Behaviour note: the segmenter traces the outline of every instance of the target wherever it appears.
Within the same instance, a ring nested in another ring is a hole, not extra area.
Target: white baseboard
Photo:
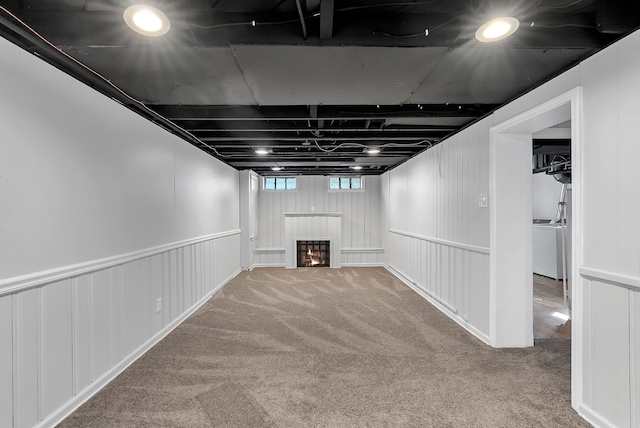
[[[270,264],[255,264],[251,266],[250,270],[252,270],[255,268],[278,267],[283,268],[285,267],[285,263],[274,263]]]
[[[449,308],[441,303],[418,287],[413,283],[401,272],[397,270],[391,265],[383,265],[387,270],[395,276],[434,306],[470,333],[486,344],[490,345],[490,337],[484,333],[455,313]]]
[[[241,272],[238,270],[230,276],[208,293],[191,307],[122,360],[115,366],[98,378],[92,383],[81,391],[70,400],[57,410],[50,414],[36,425],[35,428],[53,428],[77,409],[97,393],[139,358],[165,337],[198,309],[218,291]]]
[[[595,427],[600,428],[614,428],[617,426],[600,415],[595,411],[589,407],[583,404],[579,406],[578,414],[582,417],[589,423]]]
[[[379,262],[373,262],[369,263],[341,263],[341,267],[385,267],[387,266],[383,263]]]
[[[385,267],[385,263],[375,262],[373,263],[341,263],[340,267]],[[272,267],[279,267],[286,268],[286,265],[283,263],[274,263],[272,264],[255,264],[250,267],[249,272],[255,268]],[[290,269],[294,269],[297,267],[291,267]]]

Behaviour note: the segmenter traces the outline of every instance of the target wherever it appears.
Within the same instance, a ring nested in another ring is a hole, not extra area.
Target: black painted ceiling
[[[162,9],[171,20],[171,31],[158,39],[136,34],[125,25],[121,13],[135,1],[107,0],[17,0],[1,2],[0,34],[125,105],[237,169],[251,168],[261,174],[273,174],[271,166],[285,167],[279,174],[344,174],[356,172],[349,167],[360,165],[364,174],[379,174],[432,146],[463,127],[579,62],[636,28],[640,23],[640,7],[635,0],[426,0],[422,1],[322,0],[223,0],[139,1]],[[473,37],[480,24],[495,16],[514,16],[522,22],[519,29],[511,38],[485,45]],[[24,24],[123,90],[142,106],[42,42]],[[255,155],[254,148],[269,148],[269,155]],[[381,148],[381,154],[367,155],[366,148]]]

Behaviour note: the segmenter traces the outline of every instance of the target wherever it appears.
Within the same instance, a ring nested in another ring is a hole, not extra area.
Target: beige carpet
[[[570,343],[563,340],[546,341],[531,349],[494,350],[473,337],[382,268],[304,268],[292,270],[265,268],[241,273],[180,326],[60,425],[64,427],[457,427],[589,427],[570,407]]]

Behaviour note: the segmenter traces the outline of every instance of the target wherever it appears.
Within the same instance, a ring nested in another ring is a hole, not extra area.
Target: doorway
[[[533,325],[532,232],[532,188],[531,171],[532,163],[531,150],[534,133],[567,121],[571,121],[571,147],[574,159],[573,168],[573,207],[578,207],[580,176],[579,172],[580,134],[580,110],[579,106],[580,88],[576,89],[492,128],[490,140],[491,173],[490,224],[490,345],[497,347],[528,347],[534,344]],[[575,208],[572,212],[572,223],[574,230],[579,219],[579,210]],[[573,251],[571,267],[575,270],[575,251]],[[578,305],[579,296],[574,293],[574,306]],[[572,248],[581,248],[576,240]],[[576,323],[574,318],[573,329],[575,335]],[[580,238],[573,233],[574,238]]]
[[[490,344],[495,347],[533,347],[532,234],[531,220],[532,208],[531,154],[532,136],[535,132],[566,121],[571,120],[572,184],[572,208],[570,216],[572,241],[570,277],[577,278],[582,259],[581,249],[582,211],[582,179],[581,88],[578,87],[526,112],[493,127],[490,133]],[[571,336],[572,404],[575,409],[581,401],[582,341],[582,299],[580,287],[575,284],[572,291],[572,331]]]
[[[541,340],[556,339],[571,339],[570,303],[570,261],[568,256],[571,250],[570,222],[567,218],[571,211],[571,121],[567,121],[534,133],[532,152],[532,187],[533,287],[533,325],[534,343],[539,344]]]

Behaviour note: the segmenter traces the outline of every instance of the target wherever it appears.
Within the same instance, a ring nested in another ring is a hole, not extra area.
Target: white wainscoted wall
[[[580,221],[573,230],[573,238],[581,240],[575,255],[579,277],[574,284],[572,372],[572,406],[596,427],[640,427],[640,226],[639,169],[640,149],[637,120],[640,97],[640,32],[636,31],[554,79],[503,107],[490,116],[383,176],[383,201],[388,241],[386,249],[390,267],[454,318],[467,316],[474,333],[487,336],[489,321],[489,212],[478,208],[478,194],[489,192],[489,128],[529,111],[578,87],[582,88],[580,155],[573,158],[574,170],[579,169],[581,186],[573,185],[574,211],[579,212]]]
[[[638,103],[640,99],[640,32],[636,31],[544,85],[498,110],[494,115],[496,124],[506,121],[576,87],[582,87],[582,102],[581,157],[573,162],[580,162],[582,187],[574,185],[573,194],[579,197],[573,208],[581,212],[581,221],[572,232],[582,242],[575,259],[579,276],[574,282],[573,329],[573,406],[597,427],[640,427],[640,220],[640,200],[638,196],[640,147],[638,135]]]
[[[418,291],[483,340],[488,343],[489,321],[489,209],[478,207],[479,194],[489,194],[489,130],[493,123],[492,118],[487,118],[383,175],[383,196],[387,227],[386,248],[388,266]]]
[[[109,381],[180,322],[240,270],[239,173],[13,45],[0,38],[0,112],[0,353],[0,427],[52,426]]]
[[[299,176],[296,191],[263,191],[261,182],[258,197],[258,232],[257,245],[254,251],[255,266],[285,266],[285,250],[286,246],[285,213],[307,212],[341,213],[341,266],[355,266],[382,265],[384,261],[381,221],[382,217],[380,201],[381,189],[381,176],[365,176],[365,191],[328,191],[328,178],[324,176]]]

